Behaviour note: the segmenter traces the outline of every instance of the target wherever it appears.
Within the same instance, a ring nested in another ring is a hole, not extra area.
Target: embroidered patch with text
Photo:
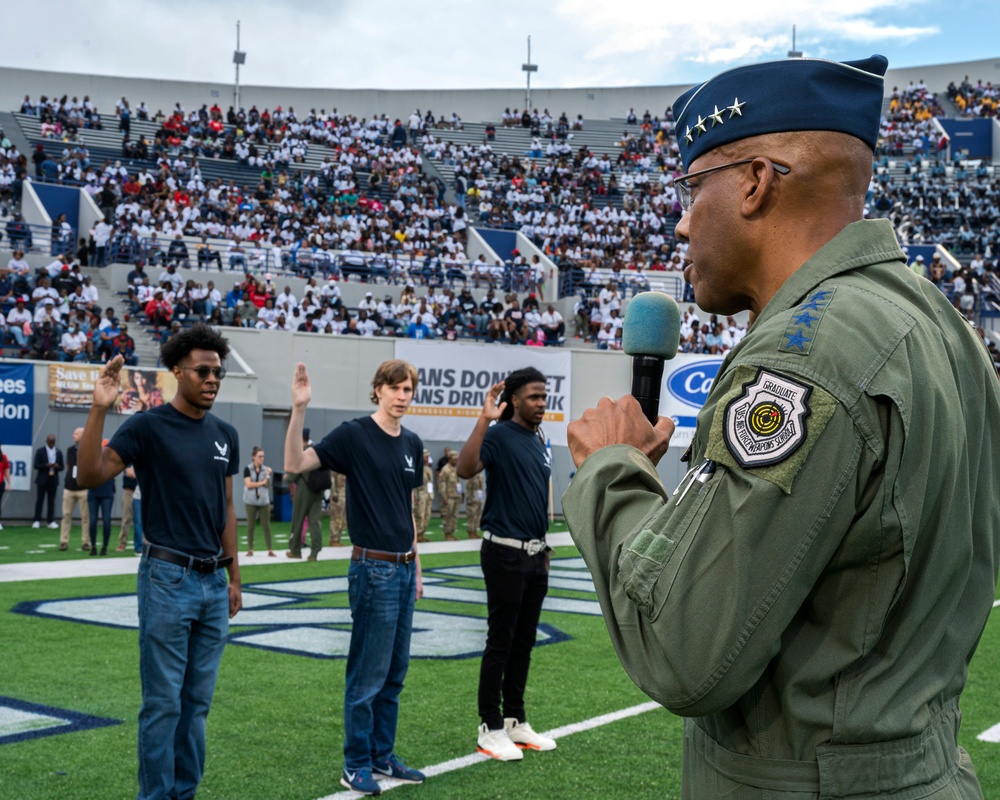
[[[810,414],[809,398],[813,388],[775,371],[758,369],[755,379],[743,386],[743,391],[726,406],[723,430],[727,448],[740,466],[746,469],[778,464],[793,454],[806,440],[806,421]]]

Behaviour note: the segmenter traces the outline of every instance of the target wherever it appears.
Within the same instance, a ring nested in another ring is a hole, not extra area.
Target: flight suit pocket
[[[641,613],[651,621],[655,621],[670,589],[669,585],[660,585],[663,572],[669,563],[683,558],[700,523],[707,503],[719,482],[717,475],[697,492],[692,491],[684,504],[687,508],[678,517],[676,513],[666,519],[667,524],[677,519],[677,525],[670,525],[669,529],[658,531],[648,528],[643,529],[620,555],[618,562],[619,575],[626,595]],[[676,566],[669,572],[676,576]]]

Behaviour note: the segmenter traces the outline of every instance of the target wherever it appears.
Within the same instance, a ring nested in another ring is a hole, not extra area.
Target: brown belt
[[[374,550],[363,548],[358,545],[353,545],[352,560],[364,560],[369,559],[397,563],[402,563],[407,564],[413,562],[416,558],[416,552],[412,549],[406,552],[402,553]]]

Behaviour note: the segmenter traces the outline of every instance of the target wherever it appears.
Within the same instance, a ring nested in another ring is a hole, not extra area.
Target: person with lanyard
[[[972,762],[957,741],[963,715],[959,704],[974,653],[993,609],[1000,556],[1000,523],[995,489],[1000,481],[1000,383],[982,340],[932,283],[909,270],[889,220],[863,220],[883,105],[885,57],[848,62],[795,58],[730,69],[685,93],[674,104],[683,173],[672,181],[684,213],[674,234],[687,245],[685,274],[700,309],[723,316],[749,310],[752,327],[718,368],[684,457],[691,469],[673,494],[660,483],[655,466],[669,445],[675,423],[662,415],[651,425],[634,397],[605,398],[568,426],[569,451],[578,470],[561,504],[574,539],[589,569],[612,642],[629,677],[651,698],[684,719],[680,797],[742,800],[824,798],[983,798]]]
[[[344,765],[340,782],[344,787],[366,795],[378,795],[382,792],[372,773],[406,783],[423,783],[425,775],[407,766],[394,752],[400,694],[409,664],[414,605],[423,592],[411,496],[423,480],[422,465],[423,444],[418,436],[401,425],[418,383],[417,369],[407,362],[393,359],[380,364],[372,381],[371,402],[377,406],[375,413],[342,423],[315,445],[302,448],[302,429],[312,390],[304,363],[296,366],[292,386],[292,411],[286,432],[284,470],[298,475],[317,469],[329,469],[346,476],[347,524],[353,546],[348,575],[352,630],[347,662],[344,708]]]
[[[107,412],[119,398],[123,360],[118,355],[101,369],[78,453],[78,482],[84,489],[99,486],[133,464],[142,495],[142,523],[146,541],[137,577],[140,673],[143,696],[138,728],[139,800],[194,797],[203,773],[206,749],[206,722],[229,629],[229,621],[242,607],[241,579],[237,553],[236,517],[232,497],[232,478],[239,470],[239,441],[235,428],[210,413],[226,373],[222,364],[229,352],[228,341],[210,326],[198,323],[166,341],[161,347],[160,360],[178,382],[176,395],[170,402],[126,419],[103,448],[101,438]]]
[[[243,498],[247,516],[247,556],[252,556],[256,522],[259,517],[264,534],[269,557],[276,557],[276,553],[273,551],[270,526],[270,483],[272,476],[272,468],[264,466],[264,450],[256,445],[253,449],[251,463],[245,467],[243,473],[244,487]]]
[[[478,751],[500,761],[522,760],[524,749],[543,751],[556,749],[556,741],[535,732],[526,720],[524,694],[542,606],[548,587],[550,549],[546,543],[548,488],[552,462],[540,431],[547,404],[546,377],[534,367],[513,371],[504,382],[493,385],[487,393],[481,414],[459,455],[458,476],[468,480],[485,469],[487,474],[486,500],[482,518],[482,543],[480,559],[487,591],[488,633],[480,669],[478,696],[479,716]]]

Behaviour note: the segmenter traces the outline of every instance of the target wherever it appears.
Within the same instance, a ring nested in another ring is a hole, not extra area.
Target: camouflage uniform
[[[459,480],[455,465],[450,463],[442,468],[438,480],[438,486],[441,502],[442,529],[445,541],[454,541],[456,537],[454,536],[457,526],[457,518],[461,497],[459,489]]]
[[[417,542],[426,542],[426,530],[430,517],[432,498],[428,490],[428,486],[433,484],[433,471],[427,461],[430,455],[429,451],[424,450],[423,483],[414,492],[413,512],[417,535]]]
[[[332,471],[332,485],[329,504],[329,542],[331,546],[339,546],[346,523],[346,476]]]
[[[482,471],[466,481],[465,490],[466,518],[466,528],[469,540],[479,538],[478,531],[482,513],[485,483],[484,474]]]

